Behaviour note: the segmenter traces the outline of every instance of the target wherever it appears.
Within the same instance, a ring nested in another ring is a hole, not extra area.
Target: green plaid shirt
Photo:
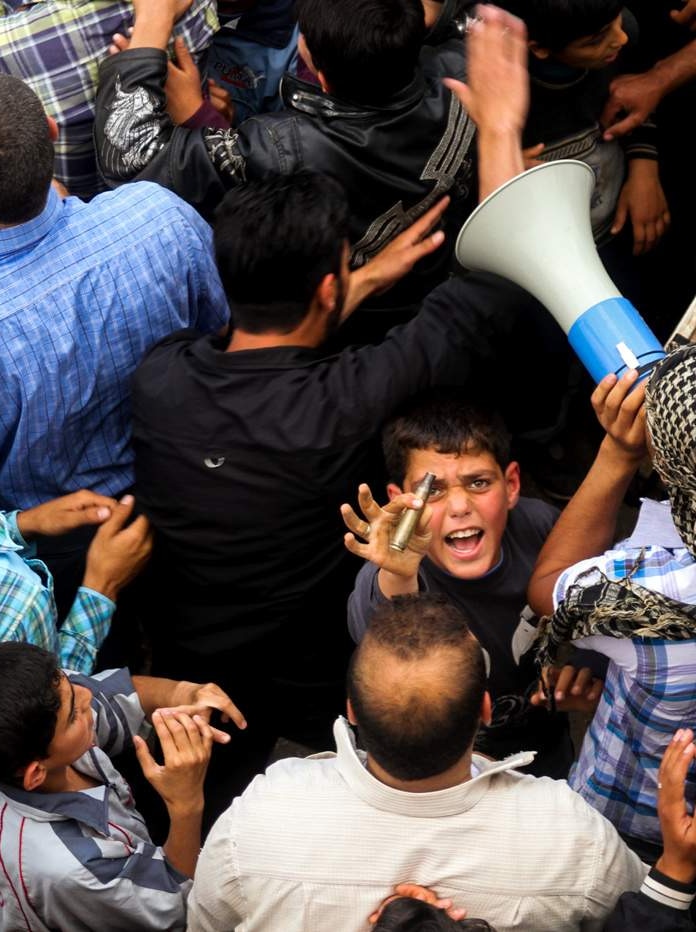
[[[59,630],[51,575],[43,562],[32,558],[33,548],[22,538],[16,523],[17,512],[0,513],[0,641],[22,641],[31,643],[56,653],[61,667],[84,673],[91,673],[94,668],[97,652],[108,632],[115,605],[111,600],[99,593],[84,587],[79,589],[70,612]]]
[[[88,197],[106,188],[98,174],[93,146],[92,133],[99,64],[108,53],[108,47],[115,32],[125,33],[133,21],[132,3],[121,0],[42,0],[20,6],[21,0],[0,0],[0,71],[21,78],[33,89],[59,127],[59,137],[56,146],[55,176],[76,196]],[[215,0],[196,0],[176,25],[174,32],[184,38],[189,49],[200,64],[219,26]]]

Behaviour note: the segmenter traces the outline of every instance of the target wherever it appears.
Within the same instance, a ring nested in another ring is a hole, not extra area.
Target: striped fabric
[[[110,670],[93,677],[68,674],[71,680],[92,690],[96,745],[72,765],[95,782],[92,789],[55,793],[29,792],[0,783],[0,927],[19,932],[48,932],[59,929],[71,932],[122,932],[126,930],[170,930],[180,932],[185,928],[185,903],[191,882],[167,863],[163,850],[153,844],[141,815],[135,810],[132,791],[106,755],[120,753],[135,734],[150,730],[127,670]]]
[[[595,808],[601,812],[625,835],[657,844],[662,844],[657,808],[657,773],[663,753],[675,731],[681,727],[693,727],[696,723],[696,640],[669,641],[658,638],[617,638],[600,635],[575,640],[575,646],[597,651],[610,658],[603,694],[592,722],[585,736],[578,761],[570,775],[569,784]],[[688,604],[696,604],[696,562],[684,547],[641,546],[623,548],[622,544],[601,556],[582,561],[564,572],[557,583],[553,601],[558,604],[576,579],[594,567],[614,581],[629,575],[636,584]],[[690,774],[686,786],[687,800],[696,801],[696,775]]]
[[[92,136],[99,63],[106,55],[114,32],[124,33],[134,20],[132,4],[123,0],[44,0],[24,5],[18,0],[0,0],[0,71],[22,79],[33,89],[60,128],[56,148],[55,174],[67,187],[71,194],[87,197],[106,189],[97,172]],[[190,50],[199,58],[207,50],[218,27],[215,0],[193,0],[192,6],[175,26],[175,34],[183,36]]]
[[[281,761],[269,767],[220,817],[208,837],[200,857],[189,902],[188,932],[216,932],[234,929],[256,932],[349,932],[368,929],[367,917],[391,891],[395,883],[408,880],[432,887],[473,916],[483,917],[499,932],[599,932],[621,893],[639,889],[647,869],[626,847],[610,824],[561,781],[518,774],[514,769],[529,763],[532,755],[524,752],[497,763],[474,754],[471,779],[440,791],[417,793],[394,789],[372,776],[345,720],[339,719],[334,728],[338,753]]]
[[[60,630],[57,629],[57,616],[53,593],[53,581],[46,567],[40,560],[30,558],[34,550],[23,539],[17,527],[16,512],[6,515],[0,513],[0,641],[20,641],[32,643],[56,654],[61,666],[88,674],[93,670],[98,650],[108,632],[115,606],[113,602],[102,594],[83,587],[78,590],[74,603]]]

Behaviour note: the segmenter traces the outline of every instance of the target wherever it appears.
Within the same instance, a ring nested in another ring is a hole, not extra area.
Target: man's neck
[[[253,334],[236,328],[225,351],[234,352],[250,350],[268,349],[285,346],[297,346],[313,348],[320,345],[314,334],[303,333],[298,330],[285,334],[273,333]]]
[[[471,748],[455,765],[444,772],[435,776],[419,780],[400,780],[392,776],[377,764],[369,754],[367,760],[367,769],[379,781],[397,790],[413,793],[420,793],[433,792],[450,788],[471,780],[471,761],[472,753]]]

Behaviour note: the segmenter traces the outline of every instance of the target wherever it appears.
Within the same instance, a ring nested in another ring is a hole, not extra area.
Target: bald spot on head
[[[486,683],[485,665],[481,647],[470,632],[463,612],[441,596],[416,594],[394,598],[376,609],[364,638],[352,659],[348,679],[348,692],[363,746],[384,771],[398,780],[411,781],[421,780],[444,773],[469,751],[478,728]]]
[[[407,649],[397,650],[380,644],[368,632],[359,649],[355,667],[355,675],[360,681],[364,698],[374,713],[392,720],[406,734],[409,730],[409,724],[423,725],[442,716],[448,704],[459,702],[466,684],[467,657],[473,650],[480,650],[476,641],[470,633],[461,646],[437,646],[421,656]],[[470,641],[471,651],[465,649],[466,641]]]

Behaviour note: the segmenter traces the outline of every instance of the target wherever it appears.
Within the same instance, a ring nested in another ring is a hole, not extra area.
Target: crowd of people
[[[696,93],[696,0],[672,10],[668,0],[500,0],[500,8],[452,0],[0,0],[0,617],[0,928],[9,932],[164,930],[273,932],[479,930],[538,932],[677,932],[696,929],[696,344],[674,344],[650,372],[609,373],[591,389],[549,313],[510,280],[457,266],[455,236],[478,202],[539,162],[580,158],[595,172],[590,221],[598,252],[620,289],[635,301],[661,341],[668,338],[693,295],[693,181],[684,152],[682,124]],[[630,535],[616,542],[622,505],[649,488]],[[407,512],[415,528],[402,550],[394,537]],[[281,738],[295,749],[271,764]]]

